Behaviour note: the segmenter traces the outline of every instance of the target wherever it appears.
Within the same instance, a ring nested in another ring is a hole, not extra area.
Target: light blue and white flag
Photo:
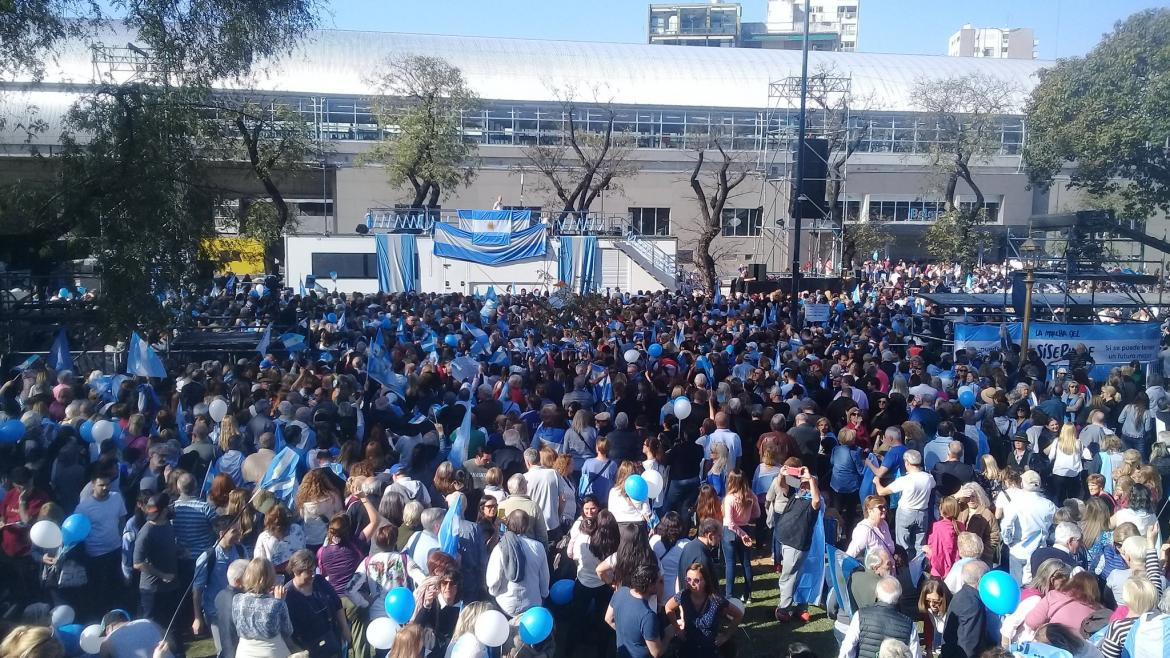
[[[369,347],[369,355],[367,369],[368,376],[388,388],[394,389],[395,380],[391,377],[394,375],[391,363],[383,342],[380,328],[374,340]]]
[[[297,474],[297,467],[300,461],[300,455],[294,450],[287,447],[277,453],[258,485],[258,488],[268,491],[291,508],[294,501],[298,487]]]
[[[288,351],[292,353],[308,349],[305,340],[305,336],[301,334],[293,332],[288,332],[280,336],[280,340]]]
[[[494,302],[498,302],[498,298],[497,294],[494,289],[494,285],[489,285],[485,295],[486,299]]]
[[[469,325],[463,321],[461,325],[461,330],[470,333],[473,337],[473,343],[470,349],[471,354],[477,354],[485,350],[489,342],[489,337],[482,329],[474,325]]]
[[[473,245],[509,245],[513,232],[522,228],[526,228],[531,216],[531,212],[527,210],[458,210],[458,228],[471,234]]]
[[[51,347],[48,357],[48,364],[57,372],[67,371],[72,371],[74,367],[70,347],[65,329],[61,328],[58,332]]]
[[[456,502],[448,509],[442,522],[438,533],[439,549],[448,555],[455,556],[459,555],[458,548],[459,531],[463,512],[464,496],[459,496]]]
[[[133,332],[128,352],[126,370],[128,374],[145,377],[166,378],[166,368],[152,347],[135,332]]]
[[[526,230],[511,233],[510,241],[501,243],[492,243],[476,242],[476,236],[483,235],[469,232],[442,222],[435,222],[434,227],[434,241],[433,252],[435,256],[492,265],[496,265],[542,257],[547,253],[547,227],[543,224],[537,224]]]
[[[500,347],[490,356],[488,360],[490,364],[503,366],[507,367],[511,365],[511,360],[507,351],[502,347]]]
[[[271,332],[272,328],[270,324],[264,331],[258,344],[256,350],[262,357],[268,354],[271,341]]]

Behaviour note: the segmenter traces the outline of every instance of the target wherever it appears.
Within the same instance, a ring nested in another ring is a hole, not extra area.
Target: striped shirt
[[[214,530],[214,520],[218,515],[216,509],[207,502],[196,498],[181,497],[173,503],[173,516],[171,523],[175,531],[176,541],[180,547],[186,549],[191,559],[210,548],[216,542],[216,534]]]
[[[1129,634],[1138,618],[1132,617],[1127,617],[1111,622],[1100,645],[1100,649],[1104,658],[1121,658]],[[1146,553],[1144,561],[1144,569],[1146,578],[1153,584],[1160,600],[1163,589],[1163,580],[1161,575],[1159,562],[1156,551],[1151,550]],[[1142,615],[1150,619],[1156,611],[1150,615]]]

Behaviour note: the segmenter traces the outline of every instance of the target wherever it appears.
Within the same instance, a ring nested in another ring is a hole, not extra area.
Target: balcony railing
[[[550,225],[552,235],[575,235],[621,237],[631,230],[629,216],[625,214],[590,212],[586,213],[546,212],[534,212],[532,218],[533,222],[544,222]],[[442,209],[413,209],[369,208],[364,223],[369,230],[382,232],[431,234],[436,220],[458,225],[458,210]]]

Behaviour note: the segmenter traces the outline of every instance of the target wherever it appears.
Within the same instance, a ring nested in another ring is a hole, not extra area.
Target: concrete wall
[[[498,266],[491,266],[434,256],[432,238],[421,235],[418,239],[420,290],[427,292],[446,292],[483,293],[490,284],[499,292],[514,284],[518,288],[543,289],[556,280],[558,269],[559,240],[551,239],[546,257]],[[318,235],[291,235],[286,237],[286,279],[294,289],[312,272],[312,254],[317,253],[373,254],[376,250],[374,238],[370,236]],[[657,291],[663,287],[655,278],[615,246],[615,241],[602,239],[599,243],[601,249],[602,287],[631,291]],[[378,279],[342,279],[337,280],[337,289],[344,292],[377,293]],[[660,239],[653,242],[660,250],[672,255],[676,252],[674,239]],[[318,281],[332,291],[334,284],[330,279]]]

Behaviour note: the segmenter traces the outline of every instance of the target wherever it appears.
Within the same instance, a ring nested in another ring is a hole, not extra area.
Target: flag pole
[[[792,326],[796,326],[798,319],[798,299],[801,274],[800,269],[800,247],[802,223],[802,189],[804,185],[807,93],[808,89],[808,60],[809,54],[810,0],[805,0],[802,48],[802,66],[800,102],[798,120],[798,137],[796,161],[796,177],[792,193],[795,197],[795,203],[790,206],[794,209],[793,224],[794,231],[792,260],[791,281],[792,305],[790,310]]]

